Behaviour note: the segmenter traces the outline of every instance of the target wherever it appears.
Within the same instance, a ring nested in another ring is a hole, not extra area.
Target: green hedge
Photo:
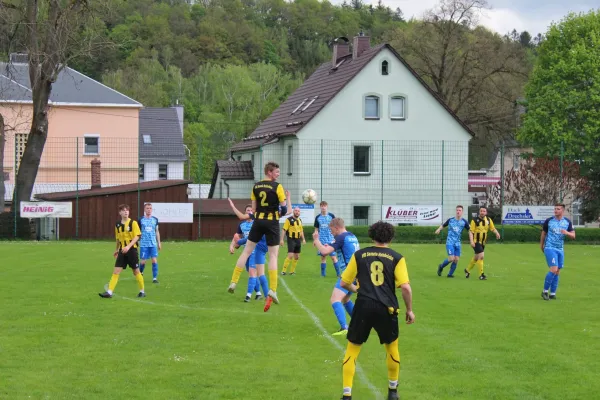
[[[439,236],[434,234],[436,227],[410,226],[397,226],[396,232],[395,242],[402,243],[445,243],[447,231],[446,227]],[[540,239],[541,229],[540,225],[521,226],[515,225],[508,225],[503,227],[497,224],[496,228],[504,235],[500,242],[509,243],[539,243]],[[576,228],[577,238],[575,241],[567,240],[575,244],[596,244],[600,245],[600,229],[596,228]],[[346,229],[356,235],[360,242],[364,242],[368,241],[368,226],[351,226]],[[314,230],[313,226],[305,226],[304,230],[307,240],[309,240]],[[463,231],[463,242],[468,244],[468,230]],[[496,238],[492,237],[489,240],[490,244],[496,242]]]

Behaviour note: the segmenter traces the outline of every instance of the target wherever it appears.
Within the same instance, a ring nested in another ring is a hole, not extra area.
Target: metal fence
[[[198,141],[189,146],[193,150],[188,156],[181,144],[163,143],[154,147],[143,138],[134,139],[87,136],[72,138],[47,138],[31,199],[19,199],[19,184],[15,180],[28,136],[16,134],[6,136],[3,162],[4,192],[0,228],[0,238],[28,237],[21,228],[18,204],[22,201],[34,201],[44,199],[59,199],[73,203],[74,238],[90,237],[81,234],[117,218],[116,204],[129,201],[134,217],[141,215],[143,204],[149,196],[148,182],[158,182],[156,186],[176,180],[191,180],[186,190],[186,200],[198,203],[197,210],[201,213],[209,208],[208,193],[216,158],[252,163],[254,181],[262,178],[262,166],[268,161],[279,162],[281,169],[280,183],[292,193],[292,203],[300,203],[302,190],[310,188],[316,190],[320,200],[327,200],[331,211],[345,219],[349,225],[366,225],[380,219],[383,205],[442,205],[444,219],[453,216],[455,205],[462,204],[472,215],[481,204],[491,206],[493,218],[499,223],[499,209],[508,202],[529,201],[523,204],[548,205],[560,200],[568,203],[568,211],[576,220],[579,204],[574,186],[581,172],[571,163],[564,161],[562,154],[546,158],[546,173],[531,174],[532,164],[525,156],[532,150],[513,144],[494,145],[454,141],[303,140],[301,135],[249,150],[220,155],[211,150],[209,143]],[[220,171],[227,187],[213,187],[213,197],[248,199],[253,179],[243,180]],[[60,236],[56,219],[38,219],[29,222],[35,225],[31,230],[37,239],[53,239]],[[553,192],[523,199],[519,197],[524,188],[539,186],[538,180],[553,179]],[[203,220],[200,216],[192,229],[201,237]],[[153,197],[154,201],[171,202],[169,193]],[[90,193],[101,199],[112,196],[115,200],[90,202]]]

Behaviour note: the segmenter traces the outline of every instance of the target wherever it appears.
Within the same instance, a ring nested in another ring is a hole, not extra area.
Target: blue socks
[[[321,263],[321,276],[325,277],[326,265],[326,263]]]
[[[336,302],[332,304],[332,305],[335,315],[342,329],[347,329],[348,327],[346,319],[346,312],[341,302]]]
[[[158,263],[152,263],[152,269],[153,279],[157,279],[158,273]]]
[[[455,271],[457,267],[457,263],[455,262],[454,261],[451,265],[451,266],[448,276],[453,276],[453,274]]]
[[[544,287],[544,292],[547,292],[550,288],[554,280],[555,276],[556,275],[549,271],[546,276],[545,278]]]
[[[441,265],[443,269],[444,268],[449,264],[450,264],[450,261],[447,259],[445,259],[442,263]]]
[[[256,286],[258,282],[257,277],[252,277],[250,276],[248,280],[247,293],[249,295],[251,295]]]
[[[255,284],[254,291],[257,293],[259,293],[261,290],[260,282],[258,278],[259,277],[255,277]]]
[[[336,272],[336,276],[340,276],[340,267],[341,263],[339,259],[335,264],[334,262],[334,267]]]
[[[268,283],[267,279],[265,275],[261,275],[258,279],[260,283],[260,286],[263,290],[263,295],[265,296],[267,295],[269,290]]]
[[[345,308],[347,313],[351,316],[352,316],[354,305],[354,304],[350,299],[348,302],[344,304],[344,308]]]
[[[555,294],[559,283],[559,279],[560,275],[555,275],[550,287],[551,288],[550,290],[551,294]]]

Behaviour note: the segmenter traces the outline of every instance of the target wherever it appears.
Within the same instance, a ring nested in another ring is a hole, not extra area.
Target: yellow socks
[[[467,268],[468,269],[466,270],[470,272],[473,268],[475,266],[476,262],[475,258],[473,257],[469,264]]]
[[[384,344],[387,354],[387,364],[389,384],[389,389],[397,389],[399,376],[400,366],[400,358],[398,346],[398,340],[396,339],[393,343],[389,344]]]
[[[119,278],[119,274],[113,274],[109,283],[108,292],[108,293],[112,294],[117,284]]]
[[[269,280],[269,289],[273,290],[275,292],[277,291],[278,279],[277,270],[268,270]]]
[[[144,290],[144,282],[143,277],[141,273],[137,273],[139,274],[135,275],[136,281],[137,281],[140,292],[143,292]]]
[[[484,262],[483,260],[478,260],[476,263],[478,267],[479,271],[480,276],[481,275],[483,274]]]
[[[343,363],[343,392],[344,396],[350,396],[353,383],[353,378],[355,373],[356,367],[356,361],[361,349],[361,346],[350,342],[348,342],[346,352],[344,356]]]
[[[290,273],[294,273],[298,262],[298,260],[294,259],[291,262],[291,266]]]
[[[244,269],[237,266],[235,266],[232,277],[231,282],[237,284]]]
[[[282,272],[284,272],[284,274],[287,270],[287,268],[290,263],[290,259],[288,258],[286,258],[283,264]]]

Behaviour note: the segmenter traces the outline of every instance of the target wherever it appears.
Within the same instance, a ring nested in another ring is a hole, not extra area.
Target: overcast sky
[[[538,33],[545,33],[552,20],[557,22],[570,12],[586,12],[600,7],[600,0],[487,0],[493,9],[484,12],[480,19],[480,23],[501,34],[507,33],[515,29],[519,31],[527,30],[533,37]],[[407,20],[412,16],[420,18],[425,10],[429,9],[437,4],[439,0],[383,0],[384,4],[395,10],[398,6],[403,12]],[[377,0],[365,0],[365,3],[377,4]]]

